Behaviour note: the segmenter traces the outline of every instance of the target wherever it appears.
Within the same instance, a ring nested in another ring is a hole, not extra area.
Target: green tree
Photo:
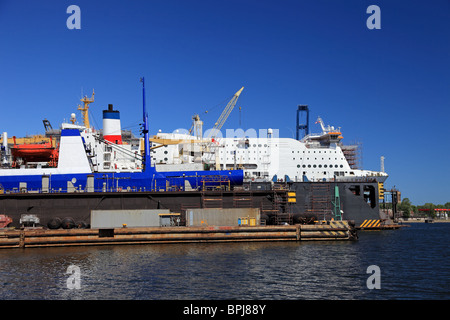
[[[422,206],[426,209],[430,209],[429,210],[426,214],[429,216],[434,218],[435,216],[435,212],[434,210],[436,206],[432,203],[426,203]]]
[[[403,217],[407,218],[411,216],[410,215],[413,206],[410,201],[409,198],[404,198],[400,204],[399,204],[397,208],[401,211],[403,212]]]

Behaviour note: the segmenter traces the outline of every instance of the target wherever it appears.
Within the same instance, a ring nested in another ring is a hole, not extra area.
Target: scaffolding
[[[246,192],[234,191],[233,198],[233,204],[234,208],[252,208],[253,206],[253,200],[252,193],[250,192]]]
[[[282,192],[278,192],[274,190],[271,201],[270,203],[262,202],[260,207],[261,215],[266,216],[271,220],[272,224],[278,225],[293,224],[293,216],[291,208],[288,201],[288,196],[287,192],[283,191]]]
[[[316,217],[318,219],[327,220],[331,220],[334,215],[331,206],[332,201],[330,191],[330,184],[326,183],[312,183],[309,193],[309,203],[305,201],[305,212]]]
[[[231,190],[230,179],[226,176],[217,175],[217,176],[203,176],[201,182],[203,186],[203,190],[221,190],[225,189]]]
[[[223,208],[223,193],[221,190],[215,191],[211,191],[206,190],[202,191],[201,199],[202,203],[202,208]]]
[[[351,169],[360,169],[362,166],[362,143],[358,142],[350,145],[341,145],[341,148],[344,155]]]

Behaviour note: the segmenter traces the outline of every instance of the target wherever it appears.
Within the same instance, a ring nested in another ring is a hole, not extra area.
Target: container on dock
[[[260,226],[260,208],[225,208],[227,209],[219,208],[195,208],[195,209],[186,209],[186,226],[256,226]]]
[[[91,210],[91,228],[106,229],[128,227],[158,227],[169,224],[166,219],[175,214],[171,214],[169,209],[139,209],[135,210]]]

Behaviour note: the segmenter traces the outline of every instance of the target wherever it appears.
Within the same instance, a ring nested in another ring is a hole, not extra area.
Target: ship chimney
[[[104,139],[115,144],[122,144],[121,128],[120,117],[120,112],[117,110],[113,110],[113,105],[108,103],[108,110],[103,110],[103,135]]]

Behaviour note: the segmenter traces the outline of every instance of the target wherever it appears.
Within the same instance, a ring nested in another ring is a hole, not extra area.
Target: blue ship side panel
[[[94,176],[94,191],[110,190],[114,190],[118,187],[124,189],[131,188],[131,190],[144,190],[148,191],[152,190],[165,189],[168,183],[170,186],[184,188],[184,181],[189,181],[191,187],[196,189],[205,186],[224,185],[224,182],[229,180],[231,185],[239,185],[243,183],[243,170],[213,171],[187,171],[167,172],[159,173],[152,168],[144,172],[126,173],[118,173],[110,172],[106,173],[78,174],[74,173],[66,174],[53,174],[49,175],[49,190],[67,192],[68,181],[70,181],[75,189],[81,190],[85,190],[87,186],[87,180],[89,175]],[[0,176],[0,185],[6,190],[20,189],[20,182],[25,182],[27,190],[34,190],[39,191],[42,187],[42,175],[20,175],[16,176]]]

